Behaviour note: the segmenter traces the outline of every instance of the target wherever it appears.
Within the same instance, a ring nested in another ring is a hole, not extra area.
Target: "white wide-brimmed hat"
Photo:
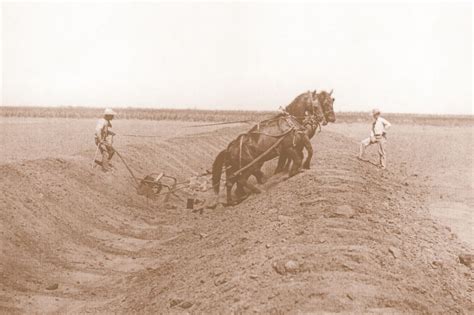
[[[382,114],[381,113],[381,111],[377,108],[376,108],[372,110],[372,115]]]
[[[107,107],[104,111],[104,115],[111,115],[113,116],[117,114],[112,110],[113,109],[108,108]]]

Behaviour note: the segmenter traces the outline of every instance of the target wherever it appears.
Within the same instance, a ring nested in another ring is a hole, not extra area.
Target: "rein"
[[[279,116],[265,121],[263,122],[267,123],[271,121],[276,121],[282,119],[280,118],[285,118],[285,120],[288,124],[290,127],[290,129],[302,129],[305,127],[297,122],[291,120],[291,117],[296,117],[289,114],[288,113],[286,117]],[[260,123],[258,124],[257,125],[257,130],[251,130],[246,133],[240,135],[251,134],[258,134],[266,136],[275,138],[279,138],[285,136],[287,133],[287,131],[283,132],[282,134],[274,135],[259,131],[260,127]]]

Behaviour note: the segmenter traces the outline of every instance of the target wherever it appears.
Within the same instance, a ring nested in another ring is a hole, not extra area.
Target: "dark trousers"
[[[112,158],[115,152],[111,144],[106,141],[104,141],[100,142],[96,137],[95,142],[97,146],[98,144],[100,152],[102,156],[102,166],[105,170],[110,168],[109,162]]]

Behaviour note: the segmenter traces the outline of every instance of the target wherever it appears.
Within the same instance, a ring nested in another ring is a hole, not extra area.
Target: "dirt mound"
[[[359,163],[346,149],[353,141],[335,133],[323,132],[314,140],[316,151],[312,169],[288,180],[281,176],[274,177],[265,185],[266,193],[252,196],[239,206],[194,212],[184,209],[184,202],[174,199],[172,207],[165,208],[136,195],[131,186],[125,169],[115,162],[116,172],[106,175],[90,168],[91,151],[64,160],[51,158],[1,166],[0,221],[2,247],[0,293],[0,310],[24,312],[166,312],[226,313],[231,312],[344,312],[387,313],[391,312],[450,313],[472,311],[469,267],[460,263],[458,255],[466,251],[449,230],[432,221],[421,202],[426,192],[415,184],[407,185],[397,172],[377,172],[372,165]],[[178,138],[154,145],[129,145],[122,152],[138,174],[158,170],[177,175],[181,179],[208,168],[216,154],[237,133],[227,130],[199,136]]]

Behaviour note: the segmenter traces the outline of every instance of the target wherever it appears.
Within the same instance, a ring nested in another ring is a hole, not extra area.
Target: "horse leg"
[[[237,181],[236,183],[237,187],[236,192],[236,196],[237,198],[234,204],[238,204],[239,203],[246,199],[250,194],[244,189],[244,185],[240,182],[242,181]]]
[[[297,174],[301,166],[302,162],[302,160],[300,156],[296,150],[292,147],[291,148],[287,148],[287,153],[293,163],[289,173],[289,177],[291,177]]]
[[[248,182],[248,178],[250,175],[246,176],[240,176],[238,180],[238,184],[241,184],[242,186],[247,188],[254,193],[258,194],[261,193],[261,190],[257,188],[257,187],[252,184]]]
[[[282,152],[279,157],[277,167],[274,172],[274,174],[277,174],[283,171],[284,166],[286,163],[287,159],[286,155]]]
[[[229,182],[226,182],[226,188],[227,200],[227,204],[230,205],[232,204],[232,193],[233,183],[231,181],[227,181]]]
[[[254,168],[254,170],[251,175],[253,175],[256,179],[258,184],[264,184],[265,180],[264,181],[264,176],[265,176],[261,169],[261,168],[263,165],[263,163],[258,163]]]
[[[258,184],[263,184],[265,183],[264,174],[261,170],[262,169],[260,169],[256,170],[253,174],[254,175],[256,179]]]
[[[309,137],[305,135],[303,138],[303,144],[308,154],[308,155],[303,165],[303,168],[306,169],[310,169],[310,164],[313,154],[313,148],[311,143]]]
[[[229,168],[226,172],[226,184],[225,182],[226,190],[227,204],[230,205],[232,204],[232,189],[236,181],[232,174],[232,173]]]
[[[245,197],[246,193],[243,186],[238,182],[237,182],[236,195],[239,198],[237,199],[241,199]]]
[[[291,158],[288,158],[287,156],[286,161],[286,162],[283,168],[284,173],[285,172],[288,172],[290,168],[292,160],[291,162]]]
[[[302,162],[304,158],[303,148],[298,147],[294,149],[296,150],[294,151],[296,151],[298,155]]]

